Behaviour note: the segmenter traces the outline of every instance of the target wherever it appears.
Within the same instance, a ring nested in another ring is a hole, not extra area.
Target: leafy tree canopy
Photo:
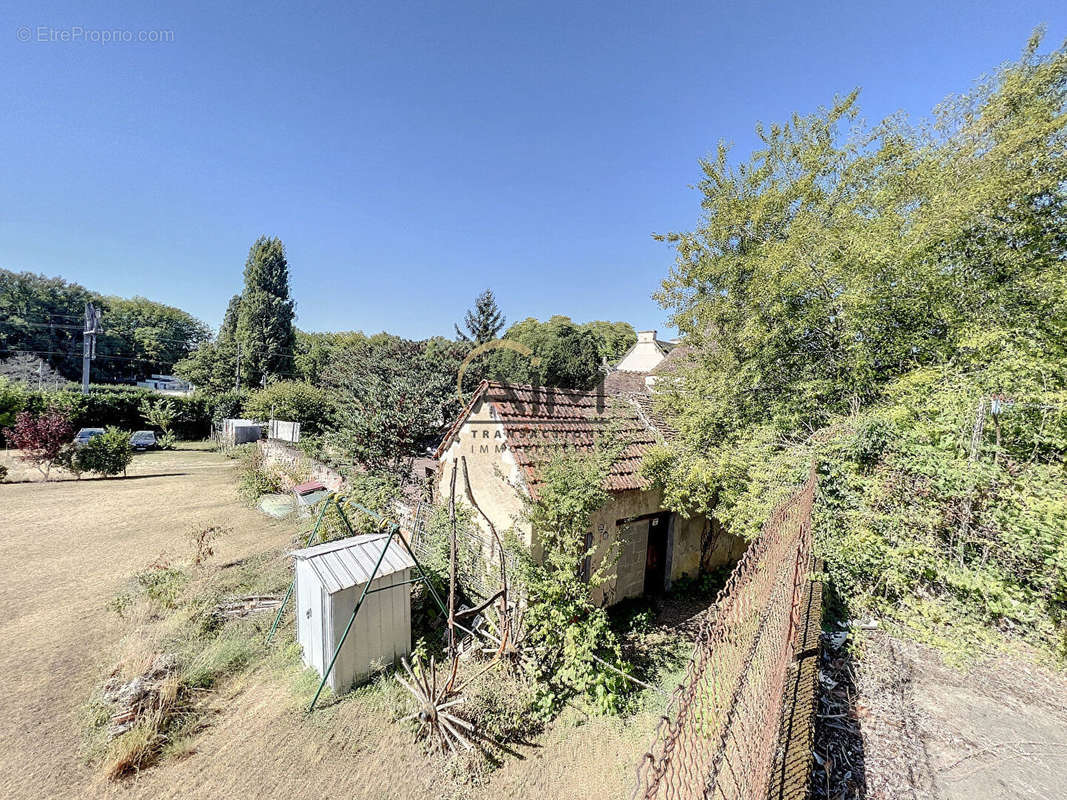
[[[209,330],[204,323],[182,310],[139,297],[129,299],[102,296],[74,283],[27,272],[17,273],[0,269],[0,357],[25,352],[42,358],[65,377],[72,380],[80,378],[84,305],[91,301],[101,308],[103,330],[97,338],[97,358],[92,364],[92,380],[107,382],[142,378],[152,373],[170,373],[176,363],[209,339]]]
[[[494,352],[491,358],[489,372],[497,379],[515,383],[587,389],[595,385],[602,377],[597,336],[587,327],[576,324],[568,317],[558,315],[543,323],[533,318],[528,318],[512,325],[502,338],[524,345],[532,352],[532,356],[504,348]]]
[[[439,339],[417,342],[379,334],[356,346],[337,349],[327,370],[325,380],[333,396],[336,430],[328,439],[328,447],[341,459],[353,464],[374,468],[397,469],[409,458],[425,453],[427,447],[435,443],[443,428],[459,413],[456,379],[459,366],[469,350],[469,345]]]
[[[778,500],[802,479],[814,457],[822,476],[817,504],[818,545],[836,586],[856,613],[875,613],[936,644],[992,623],[1045,644],[1067,640],[1067,414],[1067,49],[1040,56],[1036,34],[1021,57],[961,96],[950,98],[918,125],[896,116],[871,127],[861,125],[856,92],[817,113],[758,129],[763,145],[745,164],[730,164],[725,147],[702,163],[701,200],[704,217],[693,231],[666,235],[678,258],[658,297],[693,348],[695,365],[659,387],[661,408],[671,416],[681,435],[646,461],[646,473],[664,487],[666,503],[682,511],[711,510],[735,533],[754,536]]]

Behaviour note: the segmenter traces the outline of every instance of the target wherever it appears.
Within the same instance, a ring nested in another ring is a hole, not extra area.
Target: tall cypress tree
[[[244,271],[244,290],[240,298],[236,329],[236,339],[241,349],[241,382],[248,386],[259,386],[269,377],[293,372],[295,336],[293,325],[294,303],[290,296],[288,266],[282,241],[275,237],[260,236],[251,247]]]
[[[466,312],[464,323],[466,332],[457,325],[455,327],[458,338],[463,341],[472,341],[481,344],[495,339],[503,328],[506,321],[497,304],[493,293],[490,289],[486,289],[476,298],[474,307]]]

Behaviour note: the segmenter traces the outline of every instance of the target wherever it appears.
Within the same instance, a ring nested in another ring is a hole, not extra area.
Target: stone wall
[[[320,482],[328,488],[335,491],[341,489],[344,483],[344,478],[340,473],[328,466],[312,459],[306,455],[297,447],[279,440],[262,440],[258,443],[267,463],[279,466],[283,473],[301,477],[299,482],[314,480]],[[285,486],[284,490],[292,487]]]

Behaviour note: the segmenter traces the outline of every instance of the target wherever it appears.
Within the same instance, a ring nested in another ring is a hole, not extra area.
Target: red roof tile
[[[491,405],[504,428],[509,449],[524,472],[530,495],[536,499],[539,482],[539,467],[546,462],[555,448],[562,445],[589,452],[593,449],[597,436],[611,426],[627,443],[611,468],[604,487],[611,491],[647,489],[649,484],[640,474],[641,463],[649,448],[661,438],[644,420],[633,402],[600,391],[586,392],[554,388],[483,382],[464,411],[452,426],[435,455],[440,458],[462,426],[478,401],[483,399]]]

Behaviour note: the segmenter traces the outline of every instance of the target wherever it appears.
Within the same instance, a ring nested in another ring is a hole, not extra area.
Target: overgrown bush
[[[1067,46],[1040,53],[1041,33],[1033,34],[1021,57],[936,108],[931,118],[915,124],[898,116],[871,128],[860,122],[857,93],[835,100],[832,106],[759,130],[764,143],[745,164],[732,164],[725,146],[702,164],[702,217],[693,230],[665,236],[677,249],[677,259],[658,296],[691,349],[690,365],[656,386],[661,409],[680,434],[649,456],[644,473],[663,488],[666,506],[715,514],[731,533],[753,538],[776,505],[802,482],[814,458],[821,476],[816,506],[817,544],[847,615],[874,614],[914,636],[958,644],[984,630],[1010,632],[1048,648],[1065,635],[1067,570],[1067,245],[1062,229],[1067,207],[1067,115]]]
[[[125,472],[133,457],[133,450],[130,440],[130,433],[111,426],[102,434],[92,437],[90,441],[74,452],[72,466],[79,472],[91,472],[106,476],[114,476]]]
[[[329,396],[326,391],[307,383],[296,381],[278,381],[261,390],[251,393],[244,402],[242,414],[247,418],[265,421],[271,419],[293,421],[301,423],[301,435],[321,433],[327,426],[331,416]]]
[[[239,463],[238,478],[238,493],[248,505],[254,505],[262,495],[275,493],[281,490],[281,482],[280,475],[268,465],[260,448],[257,443],[249,443],[236,448]]]
[[[523,546],[514,548],[519,570],[518,581],[528,601],[524,621],[529,639],[538,654],[537,662],[527,665],[538,682],[540,712],[550,714],[571,697],[582,696],[600,712],[620,711],[632,686],[620,675],[599,662],[606,662],[625,673],[629,668],[622,657],[620,645],[604,609],[594,606],[590,592],[614,575],[615,560],[610,556],[595,566],[587,581],[582,579],[580,564],[593,553],[583,545],[594,512],[610,499],[604,485],[608,469],[618,452],[618,445],[604,443],[593,454],[559,450],[542,467],[537,499],[528,504],[527,514],[541,545],[541,559],[535,562]]]

